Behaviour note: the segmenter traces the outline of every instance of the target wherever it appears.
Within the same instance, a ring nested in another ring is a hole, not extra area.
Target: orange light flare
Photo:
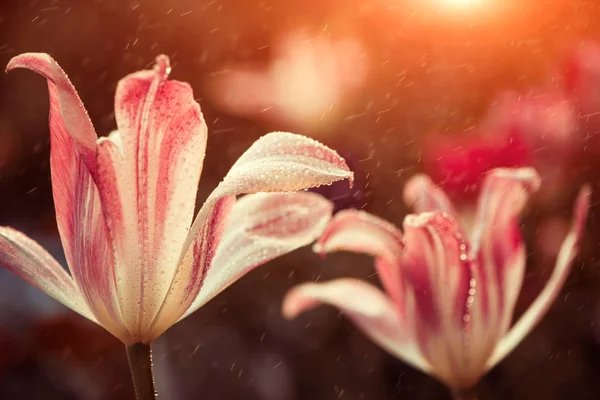
[[[464,9],[474,7],[480,5],[481,5],[482,1],[480,0],[439,0],[440,4],[447,7],[452,8]]]
[[[570,17],[574,6],[568,0],[499,0],[377,0],[384,6],[379,10],[372,10],[373,19],[377,21],[377,26],[391,34],[407,40],[464,45],[488,45],[493,42],[518,42],[521,38],[525,40],[556,35],[560,27],[569,26],[569,32],[574,31],[580,25]],[[391,23],[381,23],[387,18]]]
[[[429,37],[431,41],[441,42],[454,41],[461,43],[469,42],[476,43],[495,39],[500,31],[505,30],[516,22],[515,18],[528,7],[523,2],[531,4],[536,0],[397,0],[405,7],[400,7],[399,17],[402,21],[403,33],[421,38]]]
[[[492,11],[498,6],[497,1],[491,0],[433,0],[434,4],[433,8],[442,13],[452,13],[466,15],[470,15],[486,11]]]

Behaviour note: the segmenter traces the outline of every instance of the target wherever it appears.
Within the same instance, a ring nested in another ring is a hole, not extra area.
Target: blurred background
[[[573,197],[583,182],[590,182],[596,192],[600,187],[600,45],[600,3],[596,0],[293,0],[4,0],[0,1],[0,66],[22,51],[49,52],[68,73],[83,100],[99,135],[107,135],[114,127],[113,99],[116,82],[128,73],[151,66],[157,53],[170,55],[173,67],[172,78],[191,83],[209,126],[208,150],[198,198],[200,205],[243,151],[258,137],[271,130],[288,130],[316,138],[343,154],[358,177],[353,190],[344,183],[318,191],[336,202],[337,208],[360,207],[400,225],[408,211],[402,201],[402,185],[411,175],[424,170],[443,186],[466,211],[472,206],[483,173],[494,167],[532,165],[543,175],[543,189],[533,199],[522,221],[529,251],[526,279],[516,311],[519,315],[537,294],[552,270],[555,254],[567,230]],[[322,260],[306,248],[256,269],[188,319],[173,327],[155,343],[156,379],[162,398],[215,400],[450,399],[445,387],[381,351],[332,308],[322,307],[291,322],[280,316],[281,296],[296,283],[353,275],[379,284],[369,257],[338,253]],[[0,400],[68,400],[134,399],[123,345],[100,328],[78,316],[18,278],[0,270]],[[600,250],[600,217],[593,206],[583,249],[559,298],[536,330],[506,359],[482,380],[479,389],[483,399],[596,399],[600,397]],[[48,95],[45,81],[28,71],[0,74],[0,225],[10,225],[33,237],[65,264],[54,218],[49,175]]]

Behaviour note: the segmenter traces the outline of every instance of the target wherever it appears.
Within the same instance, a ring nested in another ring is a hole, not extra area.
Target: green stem
[[[157,395],[154,382],[152,359],[152,354],[150,345],[142,343],[136,343],[131,345],[126,346],[128,360],[133,381],[136,397],[137,400],[157,400]]]

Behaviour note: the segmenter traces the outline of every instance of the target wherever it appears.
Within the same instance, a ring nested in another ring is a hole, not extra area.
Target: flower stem
[[[455,400],[478,400],[478,398],[476,390],[472,389],[467,390],[463,389],[457,389],[452,391],[452,398]]]
[[[137,400],[157,400],[157,394],[155,390],[152,360],[152,354],[150,344],[137,343],[136,344],[128,345],[126,347],[127,354]]]

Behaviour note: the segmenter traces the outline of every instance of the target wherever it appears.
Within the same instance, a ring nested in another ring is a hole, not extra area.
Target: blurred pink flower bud
[[[526,96],[513,92],[503,93],[490,108],[487,116],[477,129],[460,135],[446,136],[437,135],[425,142],[423,153],[424,168],[434,181],[442,185],[457,200],[470,200],[477,192],[487,172],[495,168],[533,166],[543,177],[545,183],[543,189],[546,198],[556,195],[563,185],[573,158],[583,146],[578,137],[578,122],[572,102],[560,92],[554,91],[537,95],[530,94]]]

